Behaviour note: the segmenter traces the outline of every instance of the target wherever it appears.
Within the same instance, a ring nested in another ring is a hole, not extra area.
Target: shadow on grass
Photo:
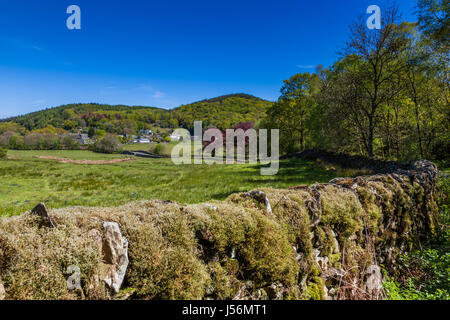
[[[330,181],[337,176],[336,171],[330,170],[326,170],[320,167],[312,161],[304,161],[296,159],[280,161],[279,171],[276,175],[270,176],[255,176],[256,172],[248,174],[247,175],[255,178],[246,178],[242,181],[254,184],[265,184],[282,183],[307,184],[317,182],[321,183]],[[257,165],[250,167],[252,171],[259,171],[263,168],[266,168],[270,165]]]

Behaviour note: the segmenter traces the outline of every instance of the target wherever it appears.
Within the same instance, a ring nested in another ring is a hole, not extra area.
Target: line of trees
[[[0,146],[7,149],[26,150],[44,150],[79,149],[79,144],[72,137],[68,135],[62,136],[57,134],[49,133],[41,133],[33,132],[26,134],[23,136],[15,132],[11,131],[7,131],[0,135]]]
[[[450,142],[449,129],[450,111],[448,98],[449,90],[449,0],[419,0],[417,4],[418,23],[400,22],[400,15],[395,5],[383,11],[380,30],[369,30],[363,17],[353,23],[350,28],[350,37],[341,53],[338,61],[327,69],[319,66],[314,74],[307,73],[297,74],[284,81],[279,100],[267,112],[267,116],[262,124],[268,128],[281,128],[280,146],[283,152],[289,153],[313,146],[339,152],[355,153],[401,160],[416,158],[449,159]]]

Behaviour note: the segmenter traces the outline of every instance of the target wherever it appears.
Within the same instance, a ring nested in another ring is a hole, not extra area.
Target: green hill
[[[24,127],[28,130],[42,129],[50,125],[54,127],[69,130],[81,127],[93,127],[107,129],[109,124],[127,124],[127,122],[132,122],[136,125],[147,123],[154,123],[164,118],[170,118],[167,110],[153,107],[114,105],[109,105],[90,103],[88,104],[71,104],[43,110],[16,117],[10,118],[5,120],[16,123]]]
[[[16,117],[0,120],[0,134],[8,128],[14,128],[20,126],[29,131],[45,128],[49,126],[70,131],[82,128],[87,131],[91,128],[99,129],[118,134],[135,133],[142,129],[161,128],[172,128],[183,127],[191,130],[194,120],[203,120],[203,128],[212,127],[217,127],[222,129],[231,128],[238,123],[250,121],[258,122],[269,106],[271,102],[246,94],[231,94],[201,101],[186,105],[170,110],[160,108],[140,106],[108,105],[91,103],[85,104],[71,104],[43,110]]]
[[[221,129],[232,128],[239,123],[252,121],[257,123],[265,113],[266,109],[273,103],[250,95],[244,94],[231,94],[201,101],[186,105],[183,105],[173,110],[173,114],[181,126],[185,128],[191,129],[195,120],[203,120],[203,128],[212,127],[217,127]]]

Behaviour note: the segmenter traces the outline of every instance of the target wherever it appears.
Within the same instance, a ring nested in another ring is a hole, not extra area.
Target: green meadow
[[[182,203],[196,203],[206,201],[224,199],[232,193],[246,191],[260,187],[269,187],[284,188],[296,185],[328,181],[339,175],[344,175],[347,173],[337,171],[333,168],[327,169],[312,162],[297,160],[284,160],[280,162],[280,170],[276,176],[260,176],[260,165],[174,165],[170,158],[156,159],[137,158],[133,161],[110,164],[94,165],[63,163],[50,160],[36,158],[36,156],[48,156],[78,160],[107,160],[128,157],[123,155],[108,155],[85,151],[17,151],[11,150],[7,152],[11,159],[0,162],[0,216],[17,215],[31,209],[39,202],[44,202],[49,208],[59,208],[69,206],[118,206],[135,200],[154,199],[170,200]]]

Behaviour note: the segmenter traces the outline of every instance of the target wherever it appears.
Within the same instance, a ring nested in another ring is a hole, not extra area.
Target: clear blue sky
[[[170,108],[202,99],[230,93],[244,92],[271,100],[277,99],[282,80],[298,72],[314,71],[316,64],[328,66],[336,60],[338,51],[348,37],[348,27],[351,21],[364,14],[370,4],[384,5],[385,0],[307,0],[285,1],[210,0],[206,1],[188,0],[182,1],[160,0],[0,0],[0,118],[21,114],[63,104],[81,102],[93,102],[113,104],[144,105]],[[67,7],[72,4],[80,5],[82,15],[81,30],[68,30],[66,26]],[[416,20],[413,14],[414,0],[398,0],[397,4],[402,12],[404,20]]]

